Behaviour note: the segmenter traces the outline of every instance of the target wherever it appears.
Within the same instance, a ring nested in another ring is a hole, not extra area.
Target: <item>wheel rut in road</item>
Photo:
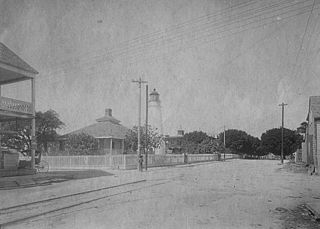
[[[88,204],[99,200],[108,198],[114,196],[136,191],[158,185],[164,184],[169,182],[148,182],[148,184],[146,180],[141,180],[133,182],[122,184],[115,186],[101,188],[93,190],[66,195],[38,201],[20,205],[0,209],[0,227],[16,224],[39,217],[47,216],[54,213],[65,210],[72,210],[72,208],[77,208],[78,206]]]

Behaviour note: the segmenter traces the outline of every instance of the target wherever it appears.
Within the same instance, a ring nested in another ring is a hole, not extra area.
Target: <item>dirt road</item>
[[[110,196],[103,199],[62,211],[55,212],[51,214],[14,225],[8,226],[8,228],[156,228],[272,228],[320,228],[320,224],[314,221],[300,205],[306,202],[315,200],[319,197],[320,183],[320,178],[302,173],[294,173],[283,168],[278,161],[232,160],[225,162],[215,162],[173,167],[152,169],[144,174],[146,181],[143,187],[122,194]]]

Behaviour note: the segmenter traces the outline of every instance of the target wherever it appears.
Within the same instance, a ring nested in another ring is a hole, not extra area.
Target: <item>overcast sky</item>
[[[309,95],[320,95],[320,19],[319,0],[314,1],[264,0],[134,0],[90,0],[27,0],[0,0],[0,40],[41,73],[36,79],[36,109],[43,111],[50,109],[56,110],[66,126],[62,132],[67,132],[90,124],[103,115],[105,108],[113,108],[113,114],[123,125],[131,127],[137,123],[138,87],[130,81],[140,77],[148,81],[150,90],[156,88],[160,94],[165,133],[173,135],[180,126],[187,131],[202,130],[211,134],[221,132],[224,124],[227,128],[237,128],[259,137],[264,131],[281,125],[281,108],[277,105],[282,102],[286,102],[285,123],[286,127],[294,129],[306,118]],[[3,94],[20,99],[28,94],[28,83],[22,83],[17,86],[6,86]]]

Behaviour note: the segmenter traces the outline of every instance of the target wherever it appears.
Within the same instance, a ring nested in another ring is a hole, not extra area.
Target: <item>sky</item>
[[[164,133],[174,135],[180,127],[187,132],[198,130],[204,131],[211,135],[220,133],[225,125],[226,129],[241,129],[254,136],[260,137],[264,131],[281,126],[281,110],[280,103],[285,102],[285,127],[295,129],[306,119],[308,108],[308,97],[314,95],[320,95],[320,31],[319,0],[187,0],[46,0],[0,0],[0,40],[40,73],[36,78],[36,111],[54,109],[66,126],[59,132],[64,133],[95,123],[95,119],[103,116],[105,108],[112,108],[113,115],[129,128],[138,123],[138,85],[131,82],[140,78],[147,81],[150,89],[156,88],[160,95]],[[30,82],[23,82],[16,85],[7,85],[2,88],[3,95],[26,100],[30,99]],[[144,123],[145,101],[145,84],[142,88],[142,120]]]

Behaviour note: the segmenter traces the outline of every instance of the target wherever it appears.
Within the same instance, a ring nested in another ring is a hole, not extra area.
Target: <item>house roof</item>
[[[98,122],[80,129],[72,132],[68,134],[78,134],[83,133],[87,134],[96,138],[108,138],[121,139],[125,139],[127,132],[128,134],[129,129],[119,124],[115,124],[111,122]]]
[[[2,43],[0,41],[0,62],[7,65],[20,69],[33,74],[38,74],[38,72],[23,60],[6,46]]]
[[[312,111],[313,117],[316,119],[320,118],[320,96],[310,96],[309,101],[309,110],[307,118],[307,120],[309,119],[309,115],[310,111]]]
[[[177,136],[165,136],[164,139],[168,140],[175,139],[179,139],[184,137],[180,135],[175,135]]]
[[[110,122],[115,124],[119,124],[121,122],[112,116],[104,115],[106,116],[104,116],[95,120],[98,122]]]
[[[92,136],[96,138],[108,138],[121,139],[125,139],[126,135],[130,130],[130,129],[121,125],[119,120],[118,120],[112,116],[112,110],[110,109],[106,109],[106,111],[105,116],[96,120],[98,122],[93,124],[74,131],[67,134],[67,135],[84,133]]]

